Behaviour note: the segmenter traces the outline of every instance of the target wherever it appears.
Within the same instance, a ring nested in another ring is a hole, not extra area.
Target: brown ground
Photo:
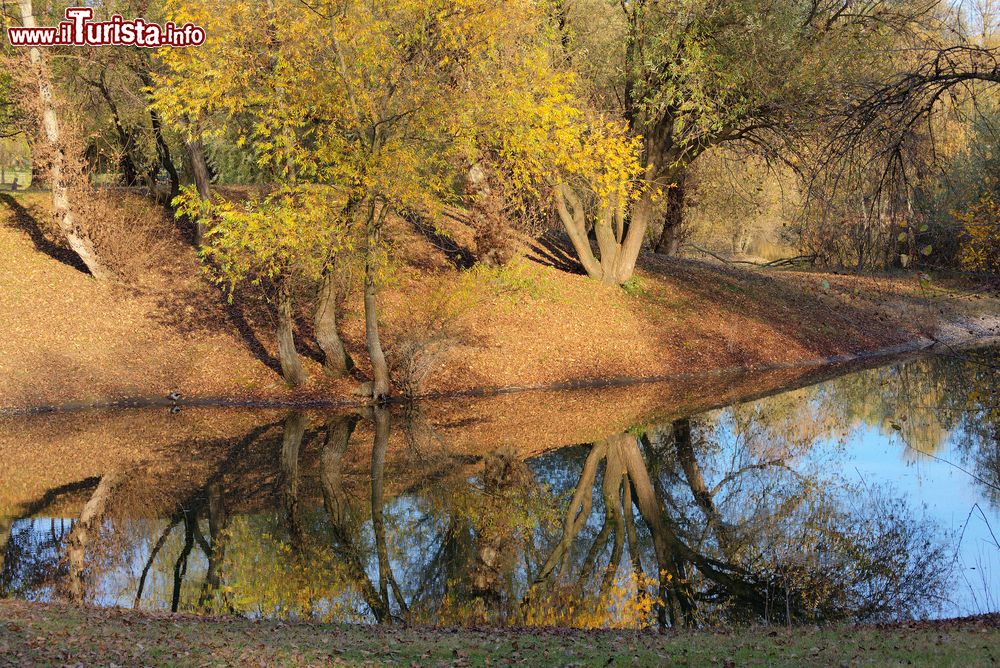
[[[456,227],[449,242],[395,220],[389,233],[402,263],[380,301],[390,357],[407,340],[426,343],[428,331],[437,334],[441,351],[424,390],[431,393],[589,381],[620,377],[639,378],[804,362],[832,355],[869,351],[919,338],[986,310],[998,313],[995,300],[980,300],[952,291],[921,292],[916,278],[865,279],[809,273],[739,270],[699,262],[646,257],[632,289],[606,288],[567,270],[560,250],[540,243],[508,269],[459,271],[454,263],[468,243],[468,230]],[[274,370],[273,320],[265,303],[247,299],[230,306],[200,272],[195,254],[163,213],[137,197],[117,195],[112,205],[127,228],[142,227],[131,238],[134,247],[114,248],[124,278],[116,284],[99,284],[73,266],[47,221],[44,194],[0,197],[0,410],[53,405],[102,403],[136,397],[162,397],[175,390],[189,397],[249,399],[347,398],[357,381],[325,381],[315,360],[306,360],[314,381],[292,394]],[[342,328],[349,348],[365,374],[360,299],[349,297]],[[300,341],[305,353],[312,353],[307,316],[301,319]]]

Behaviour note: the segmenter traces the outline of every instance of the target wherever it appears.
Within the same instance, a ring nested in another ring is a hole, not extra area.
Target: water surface
[[[718,379],[716,387],[635,388],[487,399],[355,413],[161,410],[23,418],[0,421],[0,455],[5,461],[0,489],[0,597],[84,602],[99,605],[328,621],[619,627],[881,620],[965,615],[1000,610],[1000,412],[997,400],[1000,351],[987,350],[931,356],[848,373],[795,389],[773,392],[774,378]]]

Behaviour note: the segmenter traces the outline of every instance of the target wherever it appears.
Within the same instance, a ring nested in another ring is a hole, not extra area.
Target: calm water
[[[267,412],[233,421],[231,413],[207,414],[169,439],[160,433],[170,418],[107,424],[106,433],[136,432],[136,458],[120,457],[94,475],[81,453],[81,473],[66,472],[66,447],[45,447],[73,429],[77,439],[101,440],[102,429],[75,418],[34,430],[22,420],[17,428],[31,434],[23,449],[37,448],[42,481],[18,483],[19,499],[0,521],[3,555],[0,596],[35,600],[70,599],[102,605],[340,621],[621,627],[868,620],[972,614],[1000,610],[1000,405],[1000,351],[986,350],[960,355],[942,355],[840,376],[819,384],[703,413],[607,428],[595,442],[577,442],[579,428],[567,426],[581,402],[567,402],[565,436],[556,409],[543,426],[526,418],[493,425],[487,414],[496,404],[467,403],[453,416],[413,409],[357,415]],[[622,411],[610,400],[585,403],[584,410],[602,406],[618,425]],[[614,402],[629,401],[630,391],[613,393]]]

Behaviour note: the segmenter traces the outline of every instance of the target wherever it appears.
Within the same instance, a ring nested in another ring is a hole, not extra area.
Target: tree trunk
[[[172,594],[171,599],[171,612],[176,613],[179,609],[183,580],[187,572],[189,557],[194,545],[195,526],[197,521],[192,510],[183,510],[182,514],[185,530],[184,543],[181,551],[174,565]]]
[[[586,221],[584,208],[582,203],[570,187],[564,184],[555,189],[556,204],[558,213],[579,260],[588,276],[601,281],[604,277],[604,272],[600,262],[595,256],[586,229]]]
[[[377,406],[372,413],[375,426],[375,433],[373,442],[371,464],[372,485],[371,490],[371,505],[372,527],[375,542],[378,565],[379,582],[378,587],[379,595],[389,613],[388,621],[392,622],[392,617],[389,593],[390,588],[401,612],[405,614],[407,610],[407,605],[392,571],[388,548],[384,516],[384,474],[386,453],[388,448],[390,432],[390,416],[387,409]]]
[[[326,442],[320,457],[321,467],[320,479],[324,506],[330,516],[333,535],[339,547],[337,554],[347,566],[349,577],[353,579],[378,624],[389,619],[388,603],[380,598],[378,590],[372,582],[367,571],[367,559],[363,558],[357,534],[358,528],[353,519],[349,496],[343,485],[341,470],[342,460],[357,420],[357,416],[349,416],[328,424]]]
[[[684,418],[673,421],[672,427],[675,450],[694,500],[705,516],[707,525],[714,531],[721,551],[729,559],[735,561],[731,538],[728,529],[714,502],[714,498],[707,486],[694,450],[691,434],[690,418]]]
[[[296,411],[289,414],[285,420],[283,431],[281,457],[281,472],[282,484],[281,495],[286,515],[287,526],[293,549],[299,552],[304,542],[304,531],[302,525],[299,503],[299,454],[301,445],[308,422],[308,418],[301,412]]]
[[[225,556],[225,543],[228,524],[228,515],[226,509],[224,492],[221,481],[217,480],[209,484],[207,489],[208,520],[211,552],[207,555],[208,561],[208,567],[199,600],[199,607],[205,608],[209,607],[216,592],[221,588],[222,580],[221,571]]]
[[[372,399],[377,403],[383,401],[389,394],[389,377],[387,364],[380,340],[377,310],[377,288],[374,252],[379,242],[381,221],[376,219],[375,203],[372,203],[369,210],[365,263],[364,300],[366,343],[373,371]]]
[[[200,197],[204,201],[209,201],[211,197],[211,191],[210,182],[211,178],[202,143],[199,137],[187,136],[185,140],[185,147],[187,151],[195,184]],[[200,219],[195,221],[194,238],[195,246],[201,246],[204,235],[204,224]]]
[[[72,250],[78,255],[92,275],[99,280],[111,278],[112,274],[99,260],[92,243],[80,227],[72,208],[69,187],[70,180],[66,160],[66,152],[57,116],[49,77],[42,51],[35,46],[29,49],[29,56],[38,84],[43,136],[50,149],[51,157],[50,178],[54,213],[60,228]],[[23,26],[27,28],[36,27],[31,0],[19,0]]]
[[[682,173],[674,181],[667,190],[666,197],[666,209],[662,231],[654,250],[657,254],[675,255],[679,249],[681,228],[683,221],[683,212],[685,201],[685,178]]]
[[[168,175],[170,185],[170,189],[167,202],[167,206],[171,208],[173,200],[178,196],[180,183],[178,172],[172,158],[169,147],[163,135],[162,122],[158,113],[155,109],[150,108],[149,112],[156,145],[157,153],[161,164]]]
[[[375,539],[378,564],[378,582],[379,594],[387,609],[391,609],[389,605],[388,587],[389,561],[386,543],[383,510],[384,465],[389,433],[389,417],[387,411],[381,408],[376,408],[374,412],[375,432],[371,458],[371,511],[373,531]]]
[[[600,462],[606,457],[608,449],[607,441],[593,444],[582,469],[572,498],[563,517],[562,536],[540,569],[526,596],[526,600],[530,599],[534,590],[552,575],[558,576],[568,561],[574,541],[587,522],[591,513],[596,479]]]
[[[652,203],[647,193],[634,205],[627,225],[624,205],[608,205],[598,212],[594,225],[594,230],[600,257],[595,256],[587,230],[585,209],[582,202],[570,186],[561,183],[554,190],[557,212],[570,239],[577,256],[588,276],[608,285],[620,285],[632,277],[648,224]]]
[[[664,509],[656,494],[654,486],[634,435],[624,434],[612,438],[619,439],[629,479],[632,485],[633,500],[649,530],[653,541],[659,575],[659,599],[657,606],[660,624],[665,626],[668,618],[672,626],[694,624],[694,596],[686,575],[686,560],[676,535],[669,527]]]
[[[68,567],[68,590],[71,601],[82,604],[85,594],[85,584],[84,580],[86,548],[94,534],[99,528],[112,493],[120,481],[120,477],[116,472],[103,475],[94,492],[84,507],[78,520],[68,536],[66,548]]]
[[[120,116],[118,108],[106,84],[106,78],[103,70],[98,81],[89,81],[98,91],[104,99],[110,113],[118,138],[120,147],[119,164],[122,174],[122,185],[129,187],[137,186],[139,182],[138,168],[132,154],[132,148],[135,143],[133,133],[126,129]]]
[[[324,274],[317,298],[317,304],[314,321],[315,336],[317,344],[323,352],[324,359],[323,364],[325,373],[334,377],[345,377],[355,364],[347,352],[337,331],[336,298],[336,287],[334,278],[329,271]]]
[[[163,134],[163,124],[159,113],[153,106],[149,106],[149,113],[157,154],[161,165],[168,175],[170,183],[170,191],[167,203],[168,208],[172,208],[172,203],[179,193],[180,182],[179,175],[168,145]],[[140,64],[136,65],[134,70],[145,88],[151,93],[154,83],[149,71],[149,60],[143,59]]]
[[[182,519],[182,515],[176,515],[169,523],[149,552],[144,566],[140,574],[135,596],[133,600],[133,609],[138,609],[141,601],[147,577],[156,557],[167,541],[173,529]]]
[[[343,485],[342,470],[342,461],[357,421],[357,415],[331,419],[328,423],[325,443],[320,455],[320,479],[325,507],[334,526],[343,527],[349,523],[348,511],[349,500]]]
[[[298,386],[304,383],[307,377],[296,349],[294,339],[293,306],[287,277],[279,277],[277,295],[277,315],[278,321],[277,328],[278,350],[280,364],[284,380],[291,386]]]

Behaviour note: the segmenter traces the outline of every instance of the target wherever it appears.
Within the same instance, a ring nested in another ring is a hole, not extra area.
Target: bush
[[[1000,272],[1000,206],[994,200],[992,194],[987,194],[964,211],[954,214],[963,227],[963,235],[959,259],[964,269],[995,274]]]
[[[387,351],[390,375],[404,396],[413,397],[424,393],[426,381],[443,360],[461,341],[463,335],[460,319],[471,308],[474,298],[468,287],[460,286],[456,289],[440,288],[431,293],[426,300],[411,300],[409,314],[402,318],[402,330],[394,333],[393,342]]]
[[[147,198],[132,193],[116,194],[97,192],[88,190],[77,194],[74,200],[75,211],[87,234],[93,241],[100,257],[114,272],[130,283],[134,283],[153,270],[163,266],[170,251],[169,239],[174,232],[174,227],[165,214],[163,209]]]

